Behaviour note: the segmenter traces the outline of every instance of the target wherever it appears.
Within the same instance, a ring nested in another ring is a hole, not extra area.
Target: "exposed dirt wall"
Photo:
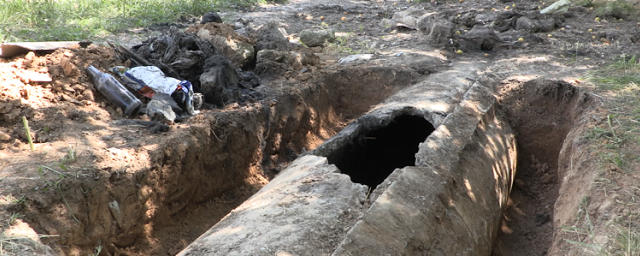
[[[589,175],[585,175],[578,179],[567,179],[566,174],[571,162],[566,152],[574,146],[577,131],[581,130],[584,115],[592,104],[594,99],[584,91],[565,82],[556,80],[535,79],[524,82],[516,81],[503,85],[499,94],[500,103],[516,133],[518,145],[518,170],[513,191],[509,199],[509,205],[498,236],[498,241],[494,250],[494,255],[529,255],[533,251],[539,252],[546,251],[552,244],[559,225],[569,216],[575,214],[561,202],[566,198],[580,198],[574,187],[578,184],[585,185]],[[527,238],[532,229],[546,235],[536,240]],[[574,188],[567,190],[567,186]]]

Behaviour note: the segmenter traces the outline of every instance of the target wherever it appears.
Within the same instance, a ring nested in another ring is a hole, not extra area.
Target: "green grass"
[[[593,7],[595,11],[595,15],[602,17],[612,17],[618,19],[637,19],[637,14],[640,10],[640,5],[638,5],[639,1],[637,0],[615,0],[611,1],[601,0],[580,0],[575,3],[578,5],[586,7]]]
[[[173,22],[182,17],[197,17],[208,11],[212,11],[239,6],[246,6],[261,3],[265,0],[0,0],[0,42],[41,41],[68,41],[84,40],[136,27],[144,27],[156,23]]]
[[[631,181],[639,177],[640,158],[637,152],[640,147],[640,65],[637,56],[629,56],[623,55],[616,58],[611,64],[589,73],[586,81],[594,86],[593,91],[599,98],[599,105],[606,114],[600,116],[598,124],[587,132],[585,136],[590,142],[589,150],[598,155],[599,170],[596,187],[604,192],[605,196],[610,197],[620,209],[624,209],[625,213],[611,213],[618,216],[606,224],[606,240],[603,244],[597,244],[594,239],[596,235],[587,211],[588,205],[584,202],[579,213],[585,214],[583,223],[577,222],[575,226],[562,228],[566,232],[575,234],[573,239],[567,242],[583,249],[591,255],[640,255],[640,229],[635,218],[640,214],[635,194],[640,188],[635,187]],[[603,235],[602,229],[596,234]],[[581,242],[583,238],[587,238],[586,242]]]
[[[612,64],[598,71],[592,73],[588,78],[599,87],[599,89],[616,91],[616,92],[636,94],[640,91],[638,85],[640,85],[640,64],[636,55],[631,56],[621,55],[619,59]]]

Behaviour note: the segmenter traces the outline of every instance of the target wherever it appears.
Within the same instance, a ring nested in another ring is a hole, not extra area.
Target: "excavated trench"
[[[591,97],[571,85],[560,81],[534,80],[504,85],[497,96],[498,101],[491,104],[491,97],[483,93],[483,86],[474,84],[465,92],[458,106],[446,115],[448,119],[436,121],[432,107],[398,106],[392,100],[383,102],[306,156],[298,158],[278,177],[184,250],[179,255],[226,255],[283,254],[306,255],[310,252],[329,255],[379,255],[384,254],[433,255],[517,255],[546,254],[552,243],[554,205],[563,176],[561,150],[570,131],[577,129],[584,110],[590,106]],[[482,170],[493,170],[492,178],[483,177]],[[436,103],[440,100],[422,98],[423,103]],[[396,95],[390,97],[402,101],[403,97]],[[317,228],[325,224],[331,228]],[[474,126],[469,130],[463,127]]]
[[[44,233],[63,234],[63,239],[50,240],[58,252],[74,255],[93,250],[99,240],[103,255],[128,254],[174,255],[184,248],[183,255],[232,255],[224,247],[240,238],[249,249],[237,249],[236,253],[263,254],[318,251],[322,254],[347,255],[351,252],[404,252],[410,255],[452,253],[464,244],[477,249],[461,254],[525,255],[529,252],[547,252],[552,240],[554,205],[562,179],[563,158],[559,156],[567,134],[576,127],[591,98],[565,82],[539,80],[502,85],[495,102],[485,87],[466,80],[452,90],[449,84],[426,84],[432,94],[408,88],[419,76],[413,69],[370,67],[327,72],[322,79],[302,86],[283,89],[265,104],[206,115],[202,124],[184,129],[189,136],[170,135],[150,154],[153,162],[149,168],[133,173],[118,173],[104,179],[81,180],[68,185],[66,198],[79,223],[67,228],[43,225],[50,216],[30,217],[29,222]],[[495,178],[476,178],[472,171],[479,168],[493,170]],[[254,194],[262,186],[256,176],[276,177],[284,181],[276,179]],[[379,105],[335,135],[349,119],[360,116],[379,103]],[[496,222],[496,227],[472,229],[481,222]],[[430,193],[439,206],[432,209],[425,206]],[[408,229],[415,233],[405,241],[395,241]],[[416,106],[415,97],[426,97],[431,104]],[[489,205],[472,208],[455,206],[478,203]],[[440,229],[424,224],[433,222],[450,229]],[[195,241],[190,242],[221,219],[219,223]],[[472,233],[468,241],[455,232]],[[476,214],[488,214],[479,222],[473,219]],[[532,237],[531,229],[545,229]],[[432,153],[434,147],[446,148],[439,153]],[[116,201],[119,211],[108,208]],[[547,221],[538,221],[540,215],[547,215]],[[405,87],[406,94],[394,94]],[[283,232],[295,238],[283,239]],[[445,175],[442,170],[456,171]],[[299,208],[299,203],[312,209]]]
[[[514,185],[500,230],[493,255],[545,255],[551,246],[554,238],[554,227],[553,222],[557,219],[556,215],[574,214],[571,209],[556,208],[560,188],[565,185],[564,178],[570,168],[570,149],[575,147],[575,138],[567,136],[576,136],[585,122],[587,110],[594,106],[594,99],[585,92],[563,81],[538,79],[524,82],[517,81],[504,84],[498,94],[499,102],[515,132],[518,150],[518,165]]]

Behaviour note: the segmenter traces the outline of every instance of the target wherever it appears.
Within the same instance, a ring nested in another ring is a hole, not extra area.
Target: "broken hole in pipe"
[[[434,126],[422,117],[416,116],[402,115],[395,118],[389,125],[373,130],[363,131],[364,134],[360,134],[352,141],[328,156],[329,163],[336,165],[341,172],[350,176],[351,181],[369,186],[373,190],[388,177],[396,168],[415,165],[415,155],[418,151],[418,147],[419,143],[424,142],[429,135],[434,131]]]

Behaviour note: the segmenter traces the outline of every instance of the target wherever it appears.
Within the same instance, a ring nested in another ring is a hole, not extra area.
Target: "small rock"
[[[60,77],[62,74],[63,73],[62,68],[60,65],[52,65],[48,67],[48,73],[53,77]]]
[[[20,125],[15,128],[13,132],[14,136],[18,137],[21,141],[26,142],[28,142],[28,140],[25,129],[23,125]],[[37,137],[35,132],[32,130],[31,129],[30,133],[32,141],[34,141],[35,142]]]
[[[498,14],[498,18],[505,19],[510,19],[516,16],[516,12],[510,11],[503,11]]]
[[[536,226],[540,226],[546,223],[550,220],[550,216],[548,214],[540,213],[536,213],[535,216],[535,222]]]
[[[200,78],[200,88],[206,102],[218,105],[219,106],[236,100],[235,93],[234,91],[239,90],[238,84],[239,80],[236,70],[230,61],[220,55],[216,55],[209,58],[205,61],[204,69],[205,71]]]
[[[495,21],[490,24],[490,27],[498,31],[499,32],[503,32],[509,30],[510,26],[511,26],[510,22],[508,22],[503,19],[499,17],[495,20]]]
[[[526,184],[523,180],[519,179],[516,179],[514,182],[514,186],[519,189],[523,191],[527,191],[528,189],[527,185]]]
[[[318,56],[312,53],[303,53],[283,51],[267,50],[261,50],[257,55],[256,67],[254,70],[256,74],[271,77],[281,75],[288,70],[298,70],[308,65],[315,66],[319,64],[319,60]]]
[[[161,93],[156,93],[153,97],[151,101],[147,104],[146,111],[147,114],[152,121],[155,121],[168,124],[173,124],[176,120],[176,110],[179,116],[182,111],[175,101],[171,97],[170,95]]]
[[[478,24],[488,25],[492,22],[497,18],[497,15],[490,13],[492,14],[477,14],[475,17],[475,23]]]
[[[385,18],[384,18],[379,22],[379,26],[380,26],[385,29],[394,28],[396,27],[396,22],[393,20]]]
[[[52,79],[50,75],[45,73],[40,73],[28,70],[21,70],[21,72],[16,73],[21,80],[22,81],[29,84],[32,83],[43,83],[52,82]]]
[[[501,43],[501,39],[495,34],[494,30],[486,27],[480,26],[473,26],[475,27],[460,37],[463,40],[459,40],[460,48],[466,51],[492,51],[495,47]]]
[[[95,101],[95,99],[92,91],[88,89],[86,89],[81,93],[82,97],[82,100],[93,101]]]
[[[436,21],[438,21],[438,16],[434,13],[428,13],[419,17],[416,23],[417,28],[423,32],[423,33],[428,34],[431,32],[431,29]]]
[[[221,50],[223,55],[229,59],[238,68],[244,68],[254,60],[255,56],[255,50],[251,39],[245,37],[237,33],[230,25],[224,24],[211,23],[201,27],[195,31],[199,37],[207,40]],[[190,28],[187,32],[193,32]]]
[[[544,184],[550,184],[554,182],[554,178],[553,175],[549,174],[550,173],[545,173],[541,178],[541,182]]]
[[[300,41],[309,47],[322,46],[326,42],[330,42],[330,43],[335,41],[335,34],[334,30],[329,29],[325,30],[307,30],[300,31]]]
[[[538,23],[538,31],[543,32],[550,32],[554,30],[556,26],[556,23],[554,19],[552,18],[550,18],[548,19],[539,20]]]
[[[0,131],[0,141],[9,141],[11,138],[12,137],[8,134],[4,132]]]
[[[77,73],[77,68],[71,61],[71,56],[67,56],[66,54],[61,58],[60,63],[60,64],[63,70],[64,75],[67,77],[72,77],[76,75]]]
[[[84,105],[81,102],[66,94],[60,94],[61,98],[65,101],[67,101],[75,104],[82,105]]]
[[[516,29],[519,30],[525,30],[533,33],[537,31],[538,27],[535,21],[525,16],[521,16],[523,17],[518,18],[516,22]]]
[[[31,51],[27,53],[24,58],[23,65],[27,68],[33,67],[32,66],[34,59],[35,61],[36,56],[34,52],[32,51]]]
[[[476,23],[476,16],[477,14],[473,11],[471,11],[463,14],[459,17],[454,18],[454,22],[462,26],[469,27],[473,27]]]
[[[392,20],[396,21],[397,22],[413,28],[417,28],[417,25],[418,17],[420,17],[426,13],[426,12],[427,11],[422,8],[415,6],[413,6],[408,9],[407,10],[394,13]]]
[[[209,23],[212,22],[219,23],[223,23],[223,22],[220,16],[215,12],[207,12],[205,13],[204,13],[201,20],[201,24]]]
[[[245,71],[238,69],[237,72],[239,76],[239,82],[242,86],[241,87],[245,89],[251,89],[256,87],[260,85],[260,80],[259,78],[254,72],[250,71]]]
[[[6,113],[3,115],[0,115],[0,119],[1,118],[4,116],[4,120],[8,122],[12,122],[15,120],[17,120],[20,115],[21,111],[21,109],[19,108],[14,108],[12,109],[11,109]]]
[[[271,22],[262,26],[256,33],[253,37],[258,41],[255,46],[256,52],[264,49],[268,49],[284,51],[289,50],[287,45],[288,41],[284,36],[280,30],[275,22]]]
[[[448,38],[449,38],[453,35],[454,25],[454,24],[444,19],[438,19],[438,20],[434,22],[430,30],[430,32],[428,36],[430,41],[435,42],[433,43],[440,44],[446,42]]]
[[[194,109],[198,110],[201,109],[204,103],[204,97],[202,93],[194,93],[193,98],[193,103]]]
[[[75,91],[71,86],[67,84],[63,84],[62,87],[63,91],[69,92],[71,93],[75,93]]]

